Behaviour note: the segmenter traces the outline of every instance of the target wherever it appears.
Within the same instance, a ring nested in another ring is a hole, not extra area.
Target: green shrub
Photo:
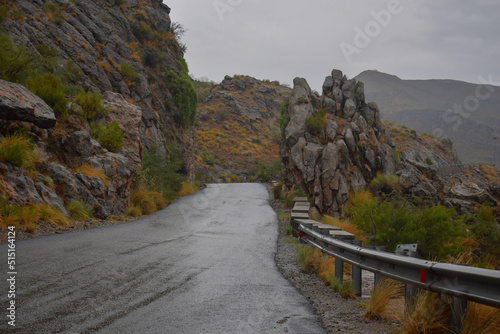
[[[28,53],[26,48],[24,45],[16,46],[10,39],[6,33],[0,33],[0,79],[18,83],[23,83],[28,75],[32,73],[33,67],[35,63],[36,57]]]
[[[172,201],[175,199],[178,193],[182,188],[183,177],[180,173],[183,163],[182,155],[178,149],[172,145],[169,146],[169,154],[164,153],[158,149],[161,148],[157,145],[145,151],[143,160],[144,168],[140,175],[140,179],[138,182],[143,184],[148,189],[156,191],[162,194],[165,199]]]
[[[172,71],[168,71],[165,76],[164,79],[167,84],[168,88],[172,94],[175,103],[179,109],[181,114],[181,123],[184,128],[187,128],[193,125],[196,119],[198,104],[198,97],[188,73],[188,68],[184,59],[180,59],[178,63],[181,72],[178,74]]]
[[[20,168],[25,169],[33,169],[35,164],[39,159],[39,155],[32,140],[26,135],[21,133],[16,133],[18,134],[11,135],[4,138],[0,141],[0,161],[7,161]]]
[[[306,194],[303,192],[299,190],[291,190],[287,195],[285,198],[284,203],[286,208],[291,209],[292,209],[294,204],[293,199],[296,197],[306,197]]]
[[[213,153],[207,150],[206,150],[202,152],[202,161],[211,166],[212,166],[217,163],[218,163],[218,161]]]
[[[132,217],[138,217],[142,215],[142,209],[136,206],[132,206],[128,208],[127,214]]]
[[[101,146],[105,148],[109,151],[116,153],[122,148],[123,144],[123,134],[117,121],[113,120],[108,126],[100,123],[92,123],[90,127],[90,132],[91,136],[99,142]]]
[[[280,109],[280,115],[281,113],[280,122],[280,127],[282,136],[284,137],[285,130],[290,120],[290,116],[288,111],[289,107],[290,99],[288,98],[283,104]]]
[[[142,21],[139,23],[131,23],[131,26],[132,32],[137,39],[143,42],[146,41],[150,40],[153,36],[153,32],[150,26],[146,23]]]
[[[484,258],[487,256],[493,256],[500,259],[500,232],[493,209],[483,204],[471,218],[467,224],[473,235],[475,240],[479,243],[481,251],[481,257]]]
[[[54,110],[62,113],[66,113],[66,107],[67,101],[65,95],[65,88],[61,81],[59,77],[51,73],[44,73],[46,74],[37,75],[33,77],[29,77],[26,81],[25,86],[32,92],[37,95],[41,98]]]
[[[92,216],[92,210],[84,203],[78,200],[72,200],[67,204],[66,209],[71,216],[72,219],[79,221],[85,221],[91,218]]]
[[[426,158],[426,163],[429,165],[434,165],[434,164],[433,160],[429,157]]]
[[[402,158],[402,152],[400,150],[396,150],[394,153],[394,158],[395,162],[400,163]]]
[[[128,4],[128,0],[116,0],[114,1],[115,5],[122,5],[126,4],[124,5]]]
[[[306,120],[306,124],[311,134],[318,135],[325,130],[326,126],[326,120],[325,118],[326,110],[322,109],[316,112],[312,115],[308,116]]]
[[[457,255],[462,249],[459,239],[467,234],[463,216],[457,218],[454,208],[447,208],[441,205],[430,205],[417,207],[404,199],[394,195],[380,200],[371,196],[347,205],[347,209],[350,219],[365,235],[373,237],[373,244],[385,246],[389,252],[393,252],[398,244],[418,243],[418,251],[425,259],[439,259],[444,260],[449,255]]]
[[[126,78],[132,81],[133,81],[137,80],[138,76],[139,76],[137,72],[131,64],[124,62],[123,61],[120,65],[120,73]]]
[[[87,120],[92,120],[98,118],[106,117],[109,113],[109,109],[105,107],[102,103],[101,97],[99,93],[95,92],[87,92],[82,90],[76,97],[76,102],[82,109],[82,117]]]
[[[388,194],[394,191],[395,190],[399,189],[399,178],[397,175],[391,174],[379,174],[370,182],[370,186],[369,186],[372,191],[379,191]]]
[[[281,173],[281,158],[276,158],[271,165],[267,165],[262,162],[258,162],[257,166],[250,169],[250,175],[254,175],[255,179],[261,182],[269,182],[272,177],[278,177]]]
[[[64,16],[60,11],[60,7],[56,4],[50,1],[48,1],[44,3],[44,7],[43,11],[51,14],[54,19],[55,22],[60,25],[64,22]]]

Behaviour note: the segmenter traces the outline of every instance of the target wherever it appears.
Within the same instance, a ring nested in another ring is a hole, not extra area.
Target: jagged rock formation
[[[411,199],[411,195],[451,207],[455,207],[459,213],[473,213],[476,208],[483,204],[496,207],[500,198],[500,182],[496,168],[485,166],[448,167],[459,163],[459,159],[451,141],[438,139],[434,136],[418,134],[415,130],[381,121],[379,109],[375,103],[366,103],[364,94],[363,83],[355,80],[347,80],[339,70],[333,70],[331,75],[325,79],[322,96],[312,93],[305,79],[295,78],[293,94],[288,110],[290,120],[284,131],[284,136],[280,150],[282,161],[282,175],[285,191],[296,188],[306,191],[313,199],[313,210],[315,214],[341,215],[350,195],[358,189],[366,188],[377,174],[394,174],[399,176],[399,190]],[[319,131],[308,127],[308,121],[322,110],[326,114],[324,127]]]
[[[249,170],[261,163],[269,165],[279,156],[279,129],[280,107],[291,94],[291,89],[281,85],[277,82],[263,81],[247,76],[234,75],[236,76],[226,76],[222,82],[200,92],[200,102],[196,134],[198,145],[197,169],[205,179],[222,180],[233,177],[234,180],[244,181],[249,179]],[[213,161],[208,161],[207,154],[213,155]]]
[[[124,136],[124,145],[117,153],[109,152],[91,137],[89,123],[71,111],[66,118],[57,114],[42,100],[19,84],[0,81],[0,135],[10,134],[20,129],[26,130],[35,143],[42,160],[33,171],[28,172],[6,162],[0,164],[0,174],[3,196],[9,198],[13,204],[39,203],[46,202],[66,213],[64,206],[73,199],[84,201],[92,208],[96,217],[103,218],[123,214],[127,209],[133,178],[142,167],[143,150],[159,145],[159,152],[168,152],[164,147],[172,142],[183,152],[187,164],[194,156],[194,133],[188,129],[194,121],[193,101],[189,101],[189,110],[181,100],[188,70],[183,58],[183,50],[171,28],[170,8],[158,0],[99,1],[89,0],[70,1],[66,0],[20,0],[2,5],[3,15],[0,26],[17,45],[25,45],[28,54],[43,58],[44,52],[55,53],[55,72],[70,66],[77,75],[75,84],[87,91],[99,93],[105,106],[109,108],[110,114],[98,120],[107,124],[116,119]],[[105,177],[94,177],[77,172],[83,164],[104,172]],[[75,105],[75,99],[70,97],[70,104]]]
[[[395,172],[394,144],[386,133],[385,128],[380,119],[380,114],[376,104],[365,102],[363,84],[346,78],[341,71],[333,70],[331,76],[327,77],[323,86],[323,97],[313,93],[305,80],[297,77],[294,81],[294,88],[288,111],[290,120],[284,131],[284,141],[281,149],[283,182],[288,189],[297,186],[312,194],[316,210],[320,213],[341,214],[351,192],[365,187],[372,178],[379,172],[390,174]],[[315,135],[311,134],[306,121],[321,109],[327,113],[325,127]]]

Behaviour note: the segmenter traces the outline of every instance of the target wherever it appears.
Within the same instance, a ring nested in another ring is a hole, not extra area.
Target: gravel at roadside
[[[363,299],[351,300],[342,298],[338,293],[334,293],[330,287],[326,286],[323,281],[315,275],[303,272],[298,262],[297,255],[297,243],[296,239],[285,235],[285,223],[284,219],[280,218],[279,231],[279,235],[275,260],[278,267],[282,273],[304,296],[310,300],[317,312],[321,317],[325,328],[330,333],[376,334],[389,333],[395,329],[389,322],[364,319],[364,312],[365,308],[359,304],[369,302]],[[271,201],[271,204],[277,213],[284,212],[282,206],[276,201]]]

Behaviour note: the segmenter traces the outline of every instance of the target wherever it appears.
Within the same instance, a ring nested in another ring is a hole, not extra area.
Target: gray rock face
[[[96,217],[106,218],[113,214],[120,215],[126,212],[131,191],[131,184],[136,172],[142,168],[143,150],[165,142],[164,135],[167,131],[172,131],[177,139],[176,146],[180,148],[187,160],[192,155],[186,154],[189,141],[187,131],[178,130],[182,116],[166,76],[167,72],[179,73],[182,53],[176,40],[171,34],[170,9],[159,0],[129,0],[120,7],[113,1],[79,1],[53,0],[59,14],[55,16],[47,14],[44,1],[18,0],[14,6],[25,15],[23,20],[3,20],[0,24],[1,29],[7,31],[13,43],[24,45],[30,53],[38,54],[37,46],[42,45],[57,51],[58,68],[64,68],[69,60],[82,76],[78,84],[88,91],[100,93],[103,104],[110,109],[109,115],[96,121],[107,123],[116,120],[124,136],[124,145],[118,153],[110,153],[89,135],[89,123],[70,111],[70,117],[56,120],[53,110],[42,100],[20,85],[0,80],[0,118],[2,125],[11,132],[22,127],[27,129],[36,142],[43,162],[37,170],[53,181],[54,187],[50,187],[41,180],[33,181],[23,173],[9,168],[0,171],[0,177],[8,186],[8,193],[13,203],[46,202],[66,214],[65,205],[74,198],[83,201],[93,208]],[[108,180],[73,172],[83,164],[87,164],[105,173]],[[122,64],[130,65],[131,71],[124,71]],[[162,36],[162,43],[157,43],[156,36]]]
[[[22,85],[0,80],[0,119],[15,120],[32,123],[41,128],[46,129],[54,127],[56,123],[56,118],[52,109],[40,98],[28,90]]]
[[[346,80],[341,71],[333,70],[332,75],[327,77],[323,85],[323,96],[315,99],[306,81],[300,78],[294,79],[294,89],[289,108],[290,121],[285,131],[285,142],[280,148],[282,160],[282,174],[286,188],[300,187],[313,196],[314,209],[318,212],[339,215],[343,215],[343,207],[348,200],[350,192],[365,187],[370,180],[384,168],[382,161],[394,167],[394,149],[388,145],[384,146],[378,143],[388,141],[376,107],[369,108],[364,101],[364,86],[353,80]],[[315,135],[309,134],[305,121],[315,110],[322,108],[327,109],[325,130]],[[365,115],[370,115],[371,121],[366,120]],[[310,101],[317,101],[318,106]]]
[[[290,120],[285,130],[285,139],[288,145],[291,147],[297,142],[299,138],[304,136],[307,129],[306,120],[313,112],[313,108],[311,102],[311,90],[306,80],[301,78],[295,78],[294,81],[293,95],[290,100],[289,109]]]

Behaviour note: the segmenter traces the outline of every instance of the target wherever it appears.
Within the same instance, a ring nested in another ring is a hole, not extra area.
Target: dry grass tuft
[[[162,209],[168,205],[167,200],[159,193],[154,191],[150,191],[142,187],[139,187],[132,192],[130,199],[130,208],[135,207],[132,211],[135,215],[140,211],[140,215],[148,215]]]
[[[423,333],[442,334],[446,334],[450,333],[451,306],[443,300],[436,294],[428,291],[421,291],[415,298],[415,305],[406,309],[404,316],[400,321],[402,326],[397,333],[400,334],[419,334]]]
[[[89,220],[92,216],[92,210],[84,203],[80,201],[76,200],[72,200],[67,204],[66,209],[73,219],[79,221],[84,221]]]
[[[472,302],[469,302],[466,313],[464,317],[462,326],[460,334],[493,334],[500,333],[500,309]]]
[[[20,230],[24,230],[29,233],[35,232],[37,228],[37,223],[41,221],[50,223],[54,223],[61,226],[68,225],[70,221],[60,211],[45,204],[43,205],[35,204],[37,205],[25,205],[21,206],[15,205],[10,205],[7,203],[1,203],[0,208],[0,227],[5,228],[9,226],[14,226]]]
[[[90,164],[85,163],[80,166],[74,170],[76,173],[80,173],[85,175],[89,177],[95,177],[101,179],[106,186],[108,186],[109,182],[109,178],[108,177],[104,172],[104,171],[97,169],[90,165]]]
[[[397,281],[385,278],[379,281],[372,291],[370,301],[366,310],[365,314],[365,318],[371,319],[392,318],[394,317],[394,309],[389,307],[392,301],[396,300],[400,300],[403,295],[403,285]]]
[[[182,182],[182,187],[178,194],[180,196],[188,196],[193,194],[197,192],[199,189],[197,185],[186,182]]]
[[[128,208],[127,214],[132,217],[138,217],[142,215],[142,211],[141,208],[134,206]]]

